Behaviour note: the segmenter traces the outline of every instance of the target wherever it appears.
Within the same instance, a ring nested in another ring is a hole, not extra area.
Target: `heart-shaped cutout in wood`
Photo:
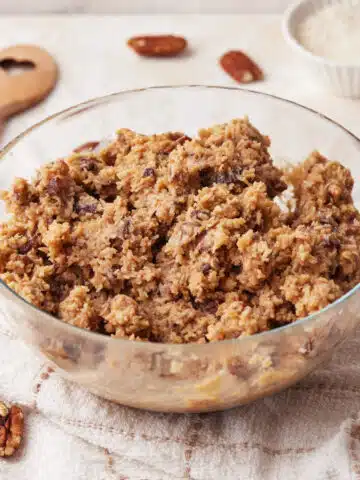
[[[55,85],[58,77],[58,69],[56,63],[49,53],[39,47],[30,45],[19,45],[0,50],[0,123],[4,123],[7,118],[28,108],[36,104],[49,94]]]
[[[13,58],[4,58],[0,63],[0,69],[1,69],[7,73],[7,75],[13,76],[21,74],[28,70],[33,70],[31,69],[35,68],[35,64],[31,61],[27,60],[23,61],[18,61]]]

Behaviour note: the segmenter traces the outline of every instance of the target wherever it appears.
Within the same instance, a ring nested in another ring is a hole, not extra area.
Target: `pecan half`
[[[240,83],[249,83],[261,80],[263,79],[263,73],[259,66],[251,59],[247,55],[241,51],[229,51],[223,55],[220,59],[220,64],[223,69],[227,73],[235,80]]]
[[[169,35],[147,35],[143,36],[138,36],[130,38],[127,43],[130,48],[140,55],[145,56],[175,56],[181,53],[187,47],[187,42],[185,38],[179,36]]]
[[[2,402],[0,402],[0,457],[7,457],[12,456],[19,447],[21,443],[23,435],[24,418],[22,410],[16,406],[12,406],[9,408]]]

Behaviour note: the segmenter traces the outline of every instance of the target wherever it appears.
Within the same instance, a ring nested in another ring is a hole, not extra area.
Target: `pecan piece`
[[[7,457],[12,456],[19,447],[21,443],[23,434],[24,418],[22,410],[16,406],[12,406],[9,408],[2,402],[0,402],[0,457]]]
[[[70,187],[70,183],[69,179],[64,177],[55,176],[50,179],[46,188],[48,194],[53,197],[60,197],[62,201],[63,200],[67,198]]]
[[[171,143],[165,147],[162,151],[162,153],[166,153],[167,154],[169,153],[177,147],[177,145],[182,145],[187,141],[191,141],[191,138],[186,135],[182,135],[182,136],[175,139],[174,139],[173,143]]]
[[[82,152],[85,151],[93,151],[98,146],[100,142],[96,141],[89,141],[73,149],[75,150],[72,150],[76,153]]]
[[[261,80],[263,79],[263,73],[259,66],[244,53],[241,51],[229,51],[223,55],[220,59],[220,64],[223,69],[227,73],[235,80],[240,83],[249,83]]]
[[[169,35],[147,35],[143,36],[138,36],[130,38],[127,43],[130,48],[140,55],[145,56],[175,56],[181,53],[186,48],[187,42],[185,38],[179,36]]]

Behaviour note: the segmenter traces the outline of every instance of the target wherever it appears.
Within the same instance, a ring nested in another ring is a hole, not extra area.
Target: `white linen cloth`
[[[21,405],[25,413],[25,429],[23,445],[14,457],[0,460],[0,480],[219,480],[358,480],[360,476],[360,334],[345,342],[330,362],[293,387],[281,393],[232,410],[208,414],[164,414],[141,411],[117,405],[97,397],[77,385],[63,379],[12,333],[4,319],[0,317],[0,400]]]

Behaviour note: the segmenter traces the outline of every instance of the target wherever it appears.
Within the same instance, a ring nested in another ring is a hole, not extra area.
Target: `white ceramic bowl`
[[[297,29],[300,23],[306,18],[321,9],[332,4],[343,3],[349,3],[345,0],[298,0],[290,5],[284,15],[282,28],[285,38],[294,50],[300,54],[307,62],[309,66],[314,80],[324,89],[333,93],[338,96],[355,98],[360,97],[360,65],[351,65],[339,64],[335,62],[316,55],[307,50],[297,39]]]

